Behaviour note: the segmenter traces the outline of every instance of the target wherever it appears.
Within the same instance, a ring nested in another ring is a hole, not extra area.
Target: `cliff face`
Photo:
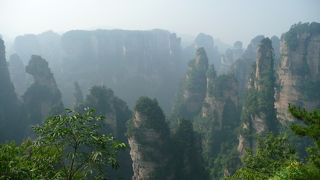
[[[222,144],[227,144],[232,142],[234,138],[234,129],[238,126],[239,122],[239,110],[238,89],[238,85],[237,81],[233,75],[221,75],[216,77],[211,74],[213,66],[209,68],[212,69],[208,71],[207,84],[208,88],[201,111],[201,118],[194,121],[194,123],[197,131],[203,135],[203,149],[205,157],[209,158],[216,157],[219,153],[221,149]]]
[[[284,124],[293,120],[288,111],[288,104],[298,105],[310,109],[319,108],[320,106],[319,96],[320,80],[320,23],[313,23],[299,24],[292,26],[290,30],[281,37],[281,61],[277,72],[279,79],[279,87],[277,93],[276,100],[277,116],[281,123]]]
[[[177,104],[174,111],[178,116],[189,119],[193,117],[199,113],[201,109],[206,93],[207,84],[206,79],[206,75],[208,68],[208,59],[204,48],[199,48],[196,53],[196,57],[189,63],[189,68],[186,75],[182,85],[182,88],[179,95]]]
[[[234,62],[234,63],[231,67],[231,72],[234,73],[239,83],[239,89],[240,95],[243,95],[247,88],[247,83],[250,77],[250,73],[252,72],[252,66],[255,62],[257,54],[257,49],[261,40],[265,37],[261,35],[259,35],[252,39],[240,58]]]
[[[239,136],[239,141],[238,150],[242,156],[243,152],[245,147],[255,148],[255,141],[252,137],[257,134],[260,134],[267,131],[277,131],[276,115],[274,105],[274,88],[275,84],[274,69],[274,56],[271,39],[266,38],[261,41],[257,51],[256,64],[254,70],[251,75],[248,86],[248,91],[244,106],[242,112],[242,119],[241,132]]]
[[[193,123],[195,131],[201,135],[201,144],[203,156],[205,160],[210,165],[206,166],[212,171],[211,178],[218,178],[222,175],[215,172],[223,172],[224,169],[229,169],[225,163],[219,167],[214,164],[214,158],[222,154],[228,156],[228,152],[223,152],[223,148],[232,146],[236,141],[235,129],[239,126],[239,109],[238,84],[236,79],[232,74],[224,75],[218,75],[213,64],[209,67],[204,48],[199,48],[196,54],[196,58],[189,63],[189,69],[186,74],[174,114],[173,121],[181,117],[189,120]],[[178,123],[172,122],[173,126],[174,126]]]
[[[14,54],[10,56],[9,67],[10,74],[15,88],[16,93],[21,96],[26,91],[29,81],[29,80],[25,71],[25,67],[22,61],[18,55],[16,54]]]
[[[139,97],[145,95],[158,98],[159,102],[166,112],[170,111],[174,98],[174,94],[177,90],[178,86],[178,82],[182,76],[184,69],[182,64],[180,38],[173,33],[163,30],[154,29],[149,31],[117,30],[107,30],[85,31],[79,30],[69,31],[61,35],[56,34],[52,32],[47,32],[36,35],[27,35],[16,37],[14,45],[14,49],[26,65],[32,54],[38,54],[49,62],[52,71],[55,75],[56,81],[63,94],[64,103],[68,106],[74,105],[73,90],[74,88],[72,82],[78,81],[82,88],[84,94],[87,94],[89,89],[93,86],[98,84],[107,86],[117,92],[118,96],[127,102],[131,108]]]
[[[170,165],[169,161],[170,157],[170,154],[168,150],[169,146],[168,146],[170,135],[169,129],[166,124],[164,115],[156,100],[152,100],[145,97],[141,97],[136,104],[134,113],[133,118],[129,123],[128,132],[129,137],[130,153],[133,163],[132,165],[134,174],[133,177],[134,180],[149,180],[153,179],[157,180],[164,179],[172,179],[172,175],[170,173]]]
[[[34,123],[39,123],[44,120],[44,118],[50,115],[58,113],[63,111],[63,105],[61,99],[61,94],[56,84],[55,80],[46,60],[36,55],[32,55],[28,65],[26,67],[26,72],[33,76],[34,80],[33,84],[29,87],[23,96],[24,104],[27,111],[27,118],[29,119],[29,123],[33,124]]]
[[[70,97],[72,87],[65,80],[66,76],[73,81],[77,81],[82,85],[83,89],[88,89],[96,84],[104,84],[116,91],[119,96],[127,102],[129,106],[133,107],[135,101],[141,96],[147,96],[156,97],[165,111],[170,111],[172,104],[172,100],[178,87],[178,81],[182,75],[180,39],[175,34],[163,30],[141,31],[113,30],[98,30],[96,31],[69,31],[62,35],[61,40],[64,60],[62,65],[63,71],[57,79],[66,97]]]
[[[55,33],[51,31],[49,31],[36,35],[32,34],[28,34],[20,36],[17,36],[14,42],[14,49],[18,56],[20,57],[24,64],[27,64],[31,55],[37,54],[42,56],[43,57],[49,62],[50,62],[51,66],[54,66],[61,62],[62,58],[61,39],[60,35]]]
[[[6,61],[4,41],[0,38],[0,142],[1,142],[5,140],[18,140],[18,139],[22,133],[20,128],[19,127],[21,126],[21,122],[19,121],[21,117],[19,117],[20,111],[18,99],[15,93],[14,87],[12,82],[11,81],[7,63]],[[19,131],[21,132],[17,132],[17,130]]]

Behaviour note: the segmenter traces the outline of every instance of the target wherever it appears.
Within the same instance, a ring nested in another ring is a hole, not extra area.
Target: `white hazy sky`
[[[100,28],[139,29],[144,30],[157,28],[166,29],[176,33],[195,35],[200,32],[207,33],[228,43],[232,43],[238,39],[247,43],[254,35],[263,34],[268,36],[275,35],[280,35],[289,29],[291,25],[300,21],[305,22],[315,21],[320,22],[320,0],[0,0],[0,33],[8,38],[12,38],[17,35],[28,33],[38,33],[49,30],[53,30],[57,32],[62,32],[73,29],[95,29]]]

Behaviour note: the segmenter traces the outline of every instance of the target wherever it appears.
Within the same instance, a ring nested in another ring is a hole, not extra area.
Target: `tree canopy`
[[[105,171],[108,166],[115,168],[119,167],[117,155],[120,151],[126,148],[126,144],[118,141],[111,135],[103,134],[101,121],[103,117],[94,115],[94,110],[86,109],[84,113],[80,113],[68,110],[63,114],[50,117],[42,124],[33,128],[35,132],[36,136],[35,140],[28,140],[19,145],[12,143],[0,145],[0,179],[81,179],[85,178],[106,179],[107,175]]]

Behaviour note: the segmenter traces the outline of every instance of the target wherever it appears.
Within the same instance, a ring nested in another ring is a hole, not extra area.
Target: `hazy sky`
[[[228,43],[232,43],[236,40],[241,40],[247,43],[254,35],[263,34],[270,36],[274,34],[279,35],[288,30],[291,25],[300,21],[305,22],[315,21],[320,22],[320,0],[0,0],[0,33],[7,37],[13,37],[18,34],[33,33],[38,33],[49,30],[53,30],[58,32],[62,32],[73,29],[91,29],[104,28],[139,29],[144,30],[157,28],[166,29],[177,33],[194,35],[200,32],[207,33]]]

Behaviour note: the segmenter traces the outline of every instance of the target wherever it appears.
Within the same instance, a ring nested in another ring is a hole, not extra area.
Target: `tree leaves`
[[[125,149],[128,146],[122,142],[116,141],[112,135],[107,135],[103,133],[102,124],[103,117],[94,115],[94,110],[90,109],[86,109],[84,113],[75,112],[67,108],[64,114],[50,117],[42,124],[33,128],[37,136],[34,141],[25,141],[22,145],[18,146],[14,144],[5,144],[0,146],[0,179],[79,179],[87,178],[94,174],[97,177],[105,177],[104,169],[110,166],[113,168],[119,167],[117,156],[118,152]]]

